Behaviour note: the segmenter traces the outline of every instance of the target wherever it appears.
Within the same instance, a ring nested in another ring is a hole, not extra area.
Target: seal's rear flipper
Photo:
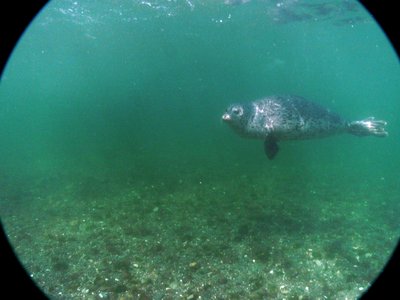
[[[387,122],[382,120],[375,120],[374,117],[370,117],[366,119],[359,121],[355,121],[348,124],[348,132],[354,135],[361,136],[371,136],[369,135],[380,137],[385,137],[389,134],[385,131],[385,127],[387,124]]]
[[[267,154],[268,159],[272,160],[275,157],[279,150],[279,147],[277,143],[276,139],[275,139],[271,137],[267,137],[264,142],[264,149],[266,156]]]

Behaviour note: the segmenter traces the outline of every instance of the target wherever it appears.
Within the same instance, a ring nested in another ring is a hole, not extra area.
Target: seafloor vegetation
[[[318,180],[309,180],[295,170],[282,172],[272,169],[267,174],[228,176],[220,174],[192,173],[164,177],[153,174],[146,176],[110,174],[106,176],[82,175],[66,178],[60,175],[21,181],[3,185],[4,195],[1,200],[2,216],[9,238],[32,277],[47,294],[56,299],[292,299],[354,299],[364,291],[379,272],[395,244],[398,232],[398,207],[393,207],[398,184],[385,182],[384,178],[373,181],[369,179],[361,180],[354,173],[343,176],[318,176]]]

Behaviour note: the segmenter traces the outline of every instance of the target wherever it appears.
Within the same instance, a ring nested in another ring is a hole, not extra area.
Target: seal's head
[[[245,105],[237,104],[232,104],[234,105],[229,106],[226,111],[222,116],[222,120],[225,122],[237,132],[242,135],[246,128],[248,120],[248,108],[245,107]]]
[[[225,113],[223,114],[222,119],[223,121],[231,123],[235,123],[240,122],[241,119],[244,113],[244,109],[242,105],[236,104],[229,106]]]

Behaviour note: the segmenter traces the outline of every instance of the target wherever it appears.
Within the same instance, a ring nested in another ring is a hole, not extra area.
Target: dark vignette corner
[[[0,6],[0,17],[1,21],[0,34],[0,75],[1,77],[7,62],[17,42],[29,24],[38,13],[46,4],[47,0],[29,0],[25,1],[4,1]],[[1,267],[0,276],[0,284],[1,288],[0,295],[1,298],[7,298],[11,296],[16,299],[47,299],[43,292],[35,285],[15,255],[5,233],[2,223],[0,221],[0,263]]]

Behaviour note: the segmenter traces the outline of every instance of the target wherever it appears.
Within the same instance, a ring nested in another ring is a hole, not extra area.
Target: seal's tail
[[[359,121],[354,121],[349,123],[348,126],[348,132],[354,135],[359,136],[371,136],[384,137],[388,136],[388,134],[385,130],[385,126],[387,125],[387,122],[382,120],[377,120],[376,121],[374,117],[369,117],[369,118]]]

